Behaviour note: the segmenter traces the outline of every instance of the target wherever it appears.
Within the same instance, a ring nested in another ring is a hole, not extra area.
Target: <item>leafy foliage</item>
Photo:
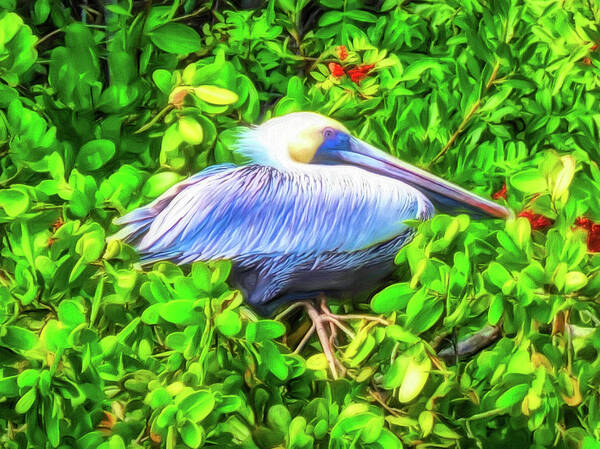
[[[598,8],[593,2],[521,1],[443,1],[283,0],[227,2],[186,0],[160,3],[119,0],[95,2],[1,0],[0,25],[0,439],[6,448],[244,447],[251,448],[553,447],[590,449],[600,447],[599,334],[600,255],[595,254],[595,221],[600,221],[599,110]],[[345,380],[328,381],[327,364],[315,340],[298,355],[292,350],[309,326],[298,314],[276,319],[259,318],[226,283],[230,266],[225,262],[178,267],[164,261],[142,271],[133,249],[117,241],[106,244],[114,217],[154,199],[172,184],[214,163],[242,161],[231,149],[238,127],[297,110],[316,110],[341,120],[361,138],[486,196],[496,191],[520,217],[503,223],[440,215],[419,226],[418,236],[397,255],[398,270],[390,284],[361,303],[332,299],[334,310],[363,310],[366,303],[391,324],[352,322],[353,339],[340,338],[338,354],[348,369]]]

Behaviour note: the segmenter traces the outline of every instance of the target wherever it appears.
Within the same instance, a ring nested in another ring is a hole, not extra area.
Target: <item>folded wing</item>
[[[356,251],[390,240],[406,230],[405,219],[426,218],[432,214],[432,206],[426,198],[413,188],[402,183],[355,168],[328,166],[308,166],[305,171],[284,172],[272,167],[253,165],[246,166],[218,165],[203,171],[172,187],[149,205],[135,210],[114,222],[125,226],[112,237],[132,243],[140,253],[144,263],[167,259],[179,263],[220,259],[243,261],[258,257],[284,255],[309,260],[326,253]]]

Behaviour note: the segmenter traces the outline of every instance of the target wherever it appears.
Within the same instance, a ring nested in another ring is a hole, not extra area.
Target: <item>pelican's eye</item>
[[[335,131],[331,128],[328,127],[323,130],[323,137],[326,139],[332,138],[335,134]]]

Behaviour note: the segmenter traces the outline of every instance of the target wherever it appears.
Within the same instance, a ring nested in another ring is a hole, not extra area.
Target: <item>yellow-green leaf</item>
[[[219,87],[211,85],[202,85],[194,88],[194,93],[202,100],[208,103],[218,105],[228,105],[237,102],[239,97],[236,93],[229,90]]]
[[[326,370],[328,366],[327,359],[323,353],[319,353],[311,356],[306,361],[306,367],[311,370]]]
[[[179,119],[179,132],[183,140],[188,143],[194,145],[200,144],[203,140],[203,129],[201,125],[193,118],[188,116],[184,116]]]
[[[575,171],[576,166],[575,159],[571,156],[564,156],[560,159],[562,160],[563,167],[558,174],[555,183],[552,193],[552,198],[555,199],[560,198],[567,192],[573,178]]]

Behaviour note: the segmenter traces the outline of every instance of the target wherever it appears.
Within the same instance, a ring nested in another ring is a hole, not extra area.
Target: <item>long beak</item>
[[[352,136],[350,142],[350,151],[336,151],[337,158],[345,163],[358,166],[371,172],[399,180],[414,187],[428,197],[441,212],[465,212],[475,217],[488,216],[502,218],[507,218],[513,215],[509,209],[468,191],[456,185],[402,161]]]

